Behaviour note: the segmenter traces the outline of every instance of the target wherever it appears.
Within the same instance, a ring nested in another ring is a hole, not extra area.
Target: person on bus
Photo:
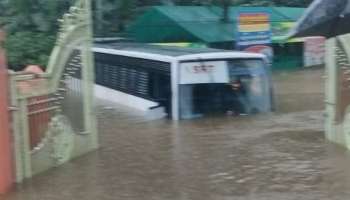
[[[232,81],[227,85],[226,90],[224,94],[224,104],[226,108],[226,114],[229,115],[235,115],[246,114],[246,103],[247,105],[246,98],[246,90],[240,79],[237,79]]]

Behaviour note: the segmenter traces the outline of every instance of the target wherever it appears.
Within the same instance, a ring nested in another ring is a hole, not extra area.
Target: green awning
[[[235,39],[236,24],[235,17],[239,8],[237,7],[231,7],[229,11],[230,15],[229,23],[226,23],[221,20],[223,11],[220,7],[202,6],[158,6],[152,8],[147,12],[136,20],[128,29],[127,32],[128,36],[133,38],[137,41],[142,42],[151,42],[155,43],[170,42],[200,42],[209,43],[234,41]],[[267,10],[270,14],[273,33],[273,42],[281,42],[285,41],[283,36],[287,33],[293,24],[297,21],[304,11],[304,8],[276,7],[244,7],[245,10],[254,9],[262,9]]]

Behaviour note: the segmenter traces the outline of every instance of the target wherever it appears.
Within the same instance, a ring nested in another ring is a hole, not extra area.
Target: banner
[[[309,67],[313,66],[320,65],[324,64],[325,52],[325,43],[326,39],[322,37],[307,37],[309,38],[305,38],[304,47],[304,67]]]
[[[237,16],[237,20],[236,43],[236,48],[241,51],[245,51],[257,53],[262,53],[266,55],[270,61],[272,61],[273,51],[271,46],[272,38],[272,33],[270,19],[270,15],[268,12],[260,11],[255,12],[253,11],[240,11]]]

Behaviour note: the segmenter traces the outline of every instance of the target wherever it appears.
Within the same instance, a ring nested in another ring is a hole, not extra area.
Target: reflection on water
[[[165,119],[152,121],[147,120],[139,113],[120,107],[106,107],[103,103],[98,107],[99,127],[101,135],[101,150],[76,160],[59,168],[40,175],[18,187],[17,191],[5,197],[6,200],[29,200],[46,199],[50,200],[75,199],[120,199],[191,200],[264,199],[269,200],[296,199],[311,200],[346,199],[350,196],[349,156],[346,151],[327,143],[323,137],[323,111],[311,109],[300,112],[274,114],[251,117],[232,117],[218,116],[175,123]],[[312,100],[312,104],[318,103]]]

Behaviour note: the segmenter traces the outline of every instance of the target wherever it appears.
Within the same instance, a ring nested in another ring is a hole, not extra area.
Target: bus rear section
[[[262,58],[235,58],[233,59],[195,60],[189,61],[182,61],[179,65],[179,89],[180,93],[179,98],[180,119],[189,119],[211,115],[245,115],[270,112],[272,109],[272,87],[269,68]]]

